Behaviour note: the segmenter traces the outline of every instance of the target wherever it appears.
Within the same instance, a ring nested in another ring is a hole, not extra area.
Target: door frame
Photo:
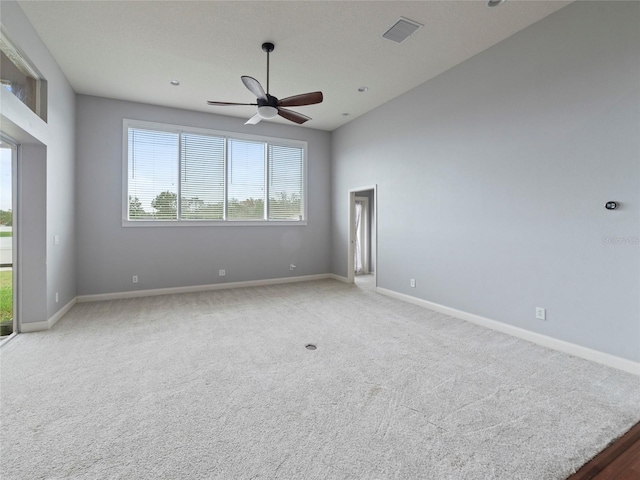
[[[372,222],[374,228],[371,228],[371,232],[370,243],[375,246],[371,249],[372,260],[374,260],[375,268],[374,273],[375,285],[377,288],[377,278],[379,269],[379,265],[377,252],[378,248],[378,220],[377,216],[378,206],[378,195],[377,184],[354,188],[348,189],[348,240],[347,249],[348,253],[347,266],[347,283],[355,284],[354,261],[354,253],[353,249],[355,232],[353,228],[354,220],[355,198],[357,192],[373,190],[373,207],[371,213]]]

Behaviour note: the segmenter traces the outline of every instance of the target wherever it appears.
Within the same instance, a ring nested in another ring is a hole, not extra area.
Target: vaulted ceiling
[[[323,104],[293,109],[313,118],[304,127],[332,130],[453,67],[567,5],[570,1],[544,1],[508,0],[498,7],[488,8],[486,0],[391,1],[51,1],[26,0],[18,2],[77,93],[92,95],[248,118],[255,114],[255,107],[211,107],[206,100],[255,103],[255,97],[241,84],[240,75],[254,76],[266,87],[266,55],[260,48],[264,41],[274,42],[275,50],[271,55],[271,93],[280,98],[316,90],[324,91]],[[381,37],[401,16],[424,25],[401,44]],[[179,80],[180,86],[171,86],[171,80]],[[367,86],[368,90],[360,94],[357,88]],[[278,117],[275,122],[288,123]]]

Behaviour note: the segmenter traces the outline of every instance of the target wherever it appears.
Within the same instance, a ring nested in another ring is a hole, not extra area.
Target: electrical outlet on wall
[[[59,301],[59,294],[57,291],[55,294],[55,302],[58,303]]]
[[[296,266],[295,264],[290,264],[290,269],[291,271],[295,270]]]
[[[137,282],[138,284],[138,276],[136,275],[135,274],[132,278],[132,283],[136,284]]]
[[[546,320],[546,309],[541,307],[536,307],[536,318],[542,320]]]
[[[416,281],[415,279],[411,279],[410,282],[410,287],[412,288],[416,288]]]
[[[224,269],[219,269],[219,276],[221,277],[226,275],[226,270]]]

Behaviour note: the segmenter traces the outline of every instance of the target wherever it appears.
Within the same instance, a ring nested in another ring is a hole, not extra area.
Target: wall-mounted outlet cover
[[[59,301],[59,294],[57,291],[55,294],[55,302],[58,303]]]
[[[138,283],[138,276],[136,275],[135,274],[132,278],[132,283]]]
[[[294,264],[290,264],[290,270],[293,271],[296,267],[296,265]]]
[[[221,277],[226,275],[226,270],[224,269],[219,269],[219,276],[221,276]]]
[[[536,307],[536,318],[542,320],[546,320],[546,309],[541,307]]]
[[[416,281],[415,279],[411,279],[410,282],[410,286],[411,288],[415,288],[416,286]]]

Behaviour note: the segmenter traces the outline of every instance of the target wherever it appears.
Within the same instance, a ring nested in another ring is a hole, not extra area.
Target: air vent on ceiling
[[[423,25],[417,22],[401,17],[387,32],[383,34],[384,38],[391,40],[395,42],[400,43],[410,36],[418,29]]]

